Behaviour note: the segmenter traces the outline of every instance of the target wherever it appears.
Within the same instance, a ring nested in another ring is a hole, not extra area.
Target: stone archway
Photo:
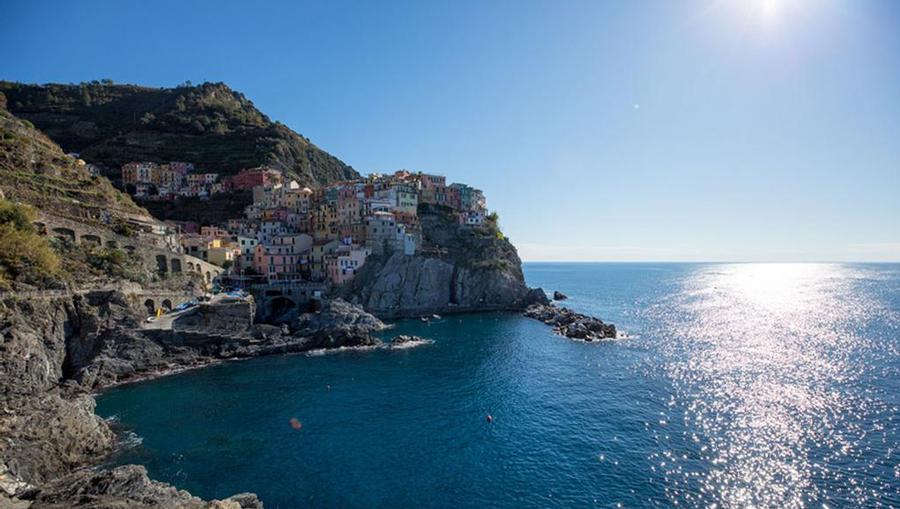
[[[208,270],[205,274],[205,279],[207,283],[211,283],[212,282],[212,278],[210,273]]]
[[[272,318],[276,318],[293,309],[298,305],[290,298],[283,296],[278,296],[268,299],[267,306],[268,316]]]
[[[174,308],[173,307],[171,300],[167,299],[164,299],[161,304],[162,308],[166,311],[170,311]]]
[[[171,272],[174,273],[182,273],[181,259],[177,258],[172,258],[170,262],[171,266]]]
[[[81,243],[84,244],[99,247],[102,245],[102,240],[99,236],[92,234],[85,234],[81,236]]]
[[[168,261],[165,255],[157,255],[156,258],[157,265],[157,269],[160,274],[164,274],[168,272]]]
[[[54,236],[58,238],[63,241],[71,243],[75,243],[76,237],[74,230],[67,228],[61,227],[57,227],[52,230]]]
[[[156,311],[156,308],[155,303],[152,299],[149,299],[145,300],[144,305],[150,315],[154,315]]]

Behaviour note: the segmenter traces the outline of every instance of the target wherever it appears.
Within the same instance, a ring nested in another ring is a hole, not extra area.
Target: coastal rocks
[[[408,256],[396,252],[382,262],[374,261],[370,268],[368,261],[348,295],[352,302],[360,304],[367,310],[379,316],[388,318],[407,317],[458,312],[523,309],[536,297],[525,284],[520,271],[503,268],[498,269],[486,267],[476,268],[457,265],[451,260],[420,255]]]
[[[432,340],[425,339],[418,336],[410,335],[397,335],[388,344],[389,349],[401,349],[410,348],[425,344],[429,344],[433,342]]]
[[[547,302],[546,294],[527,288],[521,268],[521,262],[514,247],[495,226],[469,227],[459,225],[453,212],[447,207],[423,204],[419,207],[418,214],[422,225],[423,243],[414,256],[399,252],[369,257],[365,264],[349,283],[337,290],[343,298],[383,318],[396,318],[460,312],[506,310],[522,310],[534,302]]]
[[[558,301],[568,299],[568,296],[559,291],[554,291],[553,294],[553,299],[554,301]]]
[[[4,463],[0,463],[0,496],[4,496],[8,499],[14,496],[27,493],[35,488],[18,477],[12,474]],[[0,502],[4,502],[2,498],[0,498]],[[4,506],[0,503],[0,507]]]
[[[311,338],[307,348],[329,348],[355,346],[370,346],[377,345],[380,341],[371,334],[384,329],[386,325],[380,320],[364,310],[361,306],[351,304],[339,298],[324,302],[321,311],[314,313],[305,313],[299,317],[292,328],[292,335],[296,337],[304,337]]]
[[[254,496],[244,495],[207,503],[160,483],[150,482],[142,468],[133,466],[110,470],[82,470],[85,466],[94,464],[112,450],[116,438],[105,421],[94,413],[95,403],[90,390],[144,372],[161,370],[173,365],[187,365],[198,360],[198,353],[183,347],[163,344],[144,334],[134,331],[138,318],[121,292],[102,291],[75,294],[70,296],[26,299],[12,297],[0,301],[0,507],[27,508],[147,508],[151,507],[244,508],[262,507]]]
[[[75,508],[92,509],[109,508],[136,509],[140,508],[187,509],[262,509],[262,504],[254,494],[240,494],[221,501],[206,502],[172,486],[149,479],[145,468],[137,465],[126,465],[109,470],[93,471],[79,471],[49,483],[37,494],[30,509],[60,509]]]
[[[534,304],[528,307],[523,314],[527,317],[534,318],[554,327],[556,332],[569,338],[590,341],[616,338],[616,327],[612,324],[606,324],[602,320],[578,313],[566,308],[549,305]]]
[[[8,478],[36,485],[64,474],[77,467],[95,461],[112,449],[115,437],[104,421],[94,413],[94,399],[86,393],[65,394],[61,389],[37,393],[33,398],[19,398],[4,402],[0,420],[0,461],[6,465]]]

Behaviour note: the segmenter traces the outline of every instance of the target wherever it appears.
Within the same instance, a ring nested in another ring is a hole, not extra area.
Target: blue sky
[[[74,82],[104,78],[153,86],[172,86],[182,82],[223,81],[246,94],[258,107],[364,173],[404,168],[437,173],[483,188],[504,229],[526,260],[900,260],[900,3],[887,0],[743,0],[507,2],[178,2],[100,1],[57,2],[0,0],[1,78],[29,82]]]

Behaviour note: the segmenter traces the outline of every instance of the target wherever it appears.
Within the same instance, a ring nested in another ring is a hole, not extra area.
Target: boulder
[[[559,291],[554,291],[553,294],[553,299],[554,301],[558,301],[568,299],[568,296]]]
[[[314,313],[306,313],[298,317],[292,328],[292,335],[311,338],[311,342],[306,345],[307,348],[330,348],[352,346],[370,346],[380,344],[379,340],[373,336],[373,332],[384,330],[387,326],[380,320],[373,315],[365,311],[361,306],[352,304],[338,298],[324,302],[321,311]]]

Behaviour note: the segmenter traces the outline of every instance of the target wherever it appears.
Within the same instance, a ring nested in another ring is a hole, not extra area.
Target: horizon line
[[[888,261],[859,260],[855,261],[841,260],[807,260],[805,261],[797,260],[689,260],[520,260],[524,263],[558,263],[581,264],[599,264],[603,263],[614,264],[661,264],[696,263],[719,264],[751,263],[810,264],[837,264],[841,263],[848,264],[900,264],[900,260]]]

